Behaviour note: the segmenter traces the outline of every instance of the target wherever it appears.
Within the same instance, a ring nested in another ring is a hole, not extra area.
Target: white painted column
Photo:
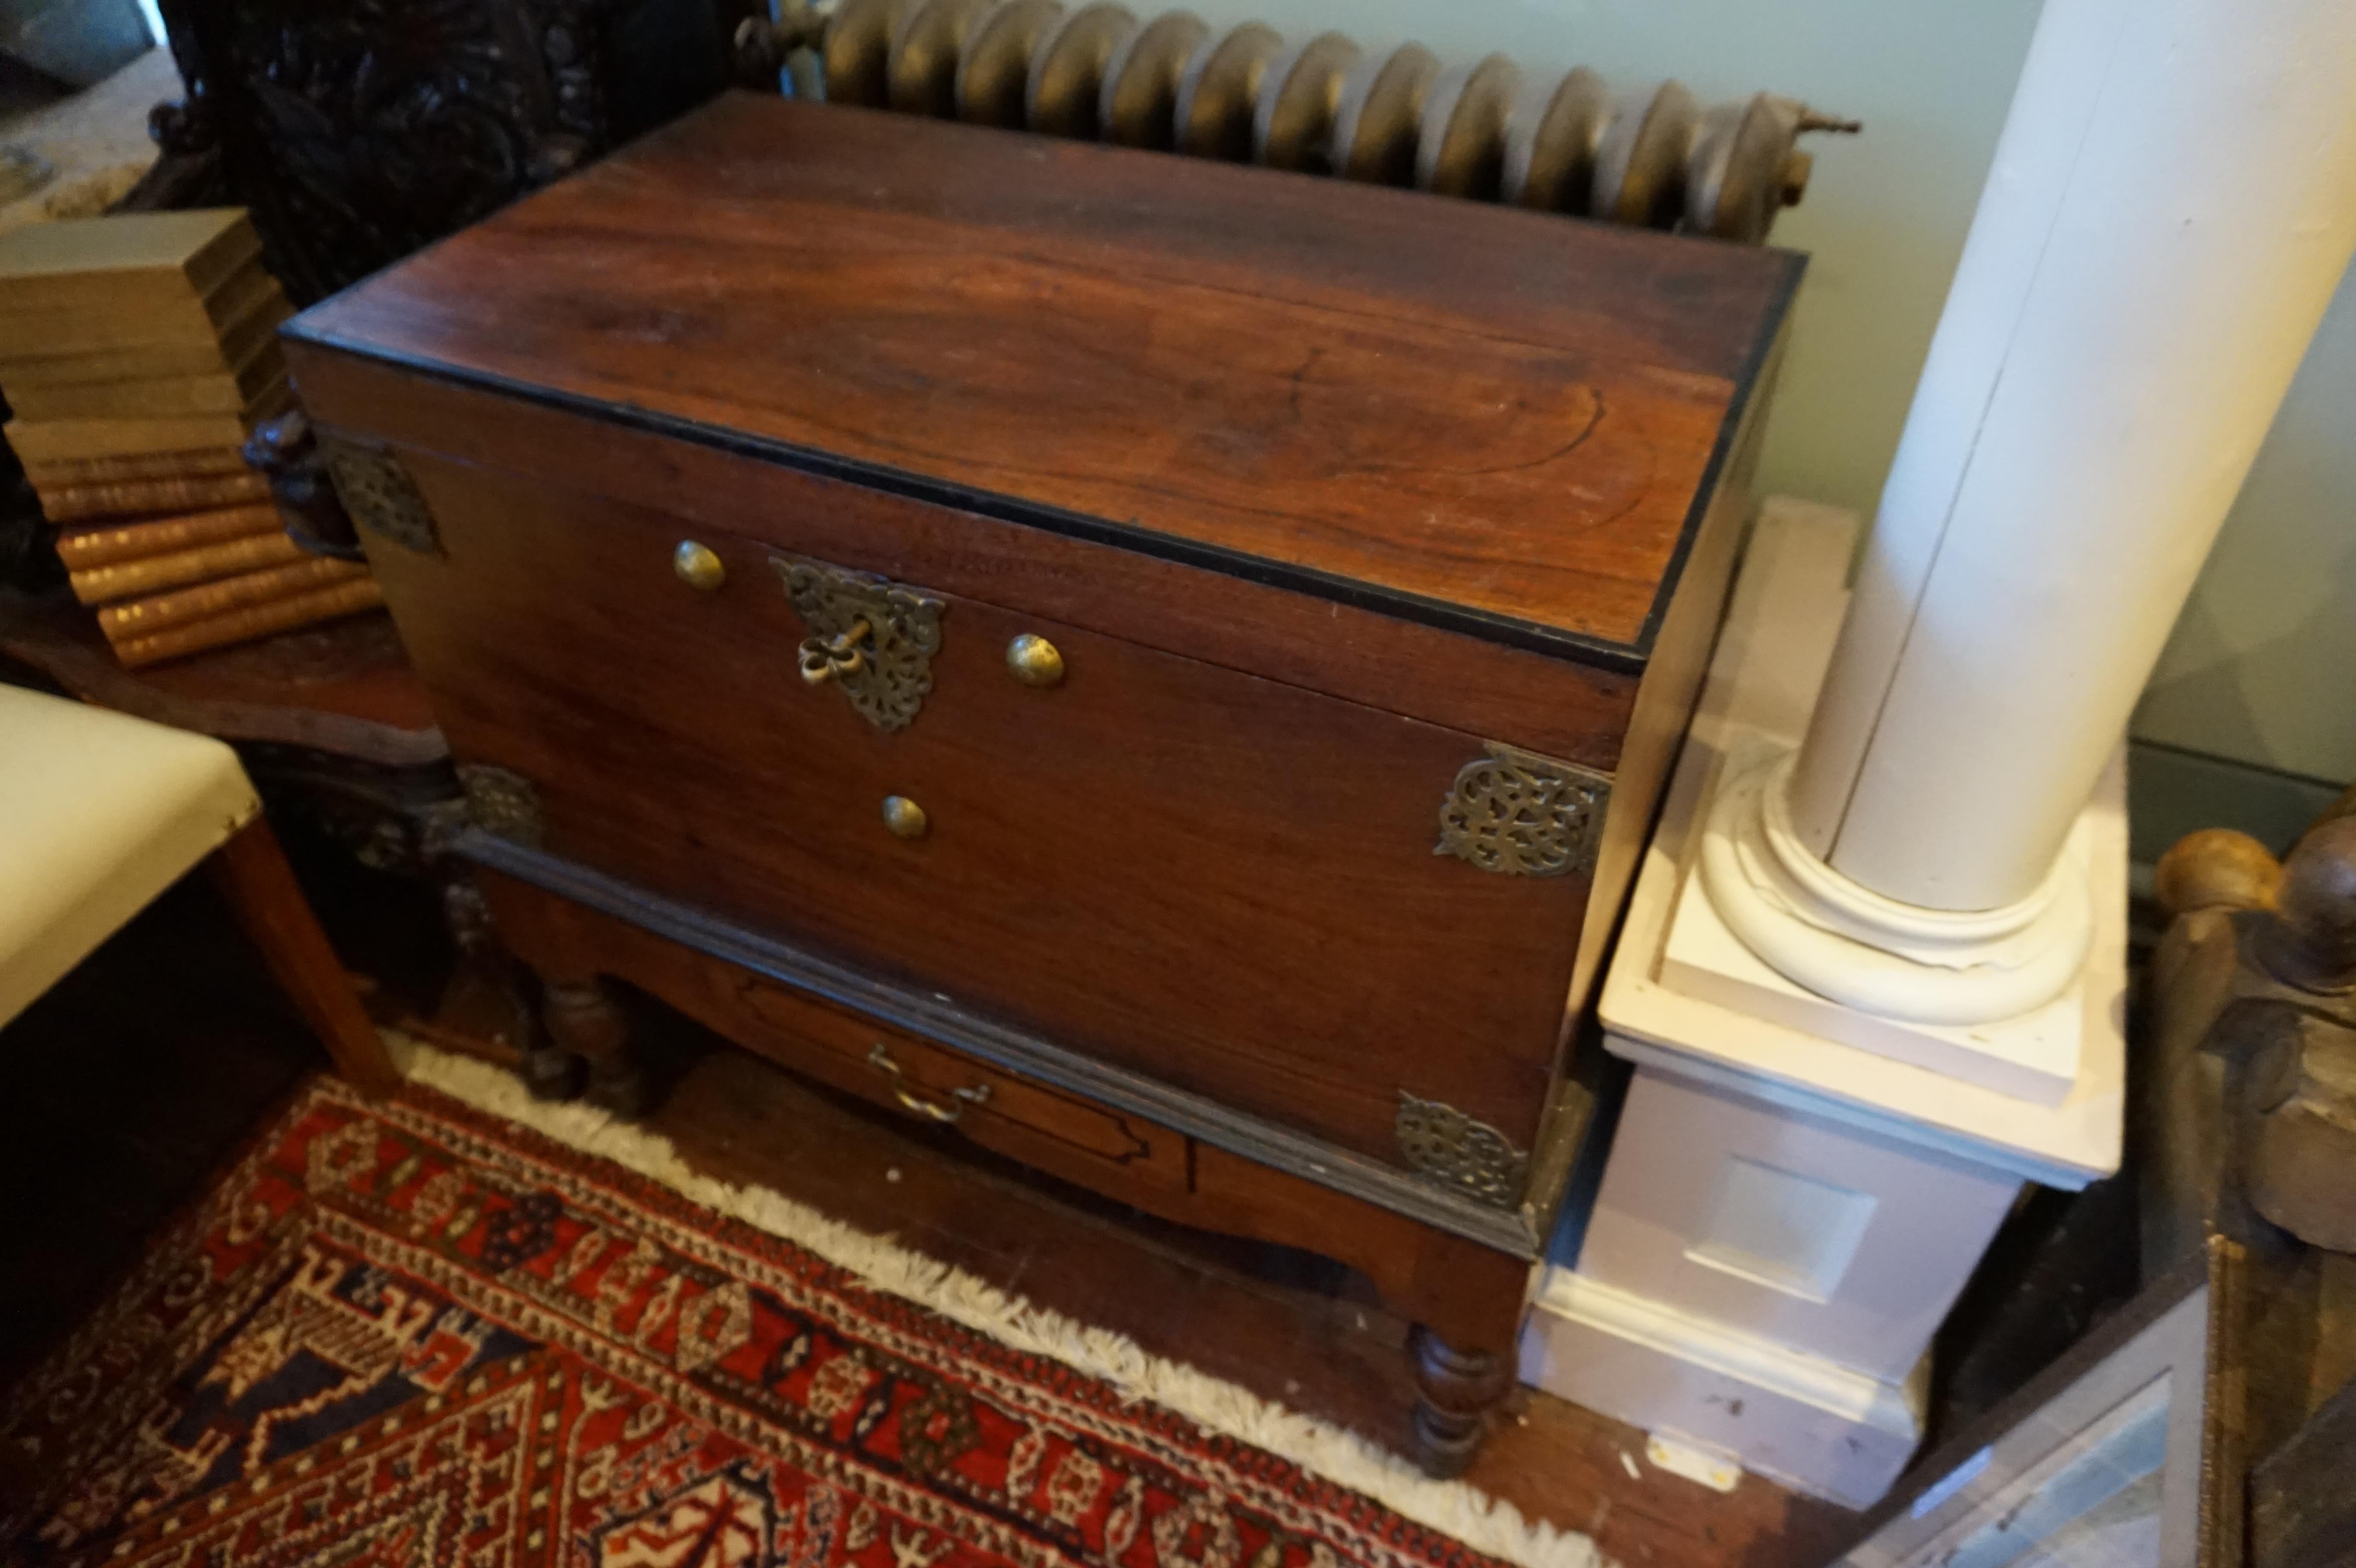
[[[1650,1431],[1656,1457],[1706,1476],[1735,1461],[1857,1507],[1879,1498],[1920,1440],[1929,1342],[2024,1180],[2075,1188],[2117,1168],[2126,1095],[2126,822],[2120,738],[2133,704],[2356,244],[2356,0],[2048,0],[1852,596],[1843,589],[1855,519],[1786,501],[1764,508],[1599,1001],[1608,1050],[1635,1064],[1628,1099],[1582,1238],[1548,1270],[1522,1343],[1526,1379]]]
[[[1882,499],[1851,613],[1791,785],[1792,822],[1805,847],[1854,883],[1908,904],[1967,912],[2018,904],[2044,882],[2125,724],[2356,245],[2356,6],[2344,0],[2048,0]]]
[[[1741,943],[1780,972],[1839,1006],[1911,1024],[1963,1028],[2027,1016],[2064,996],[2083,965],[2093,927],[2089,887],[2064,848],[2356,246],[2356,6],[2340,0],[2048,0],[1907,424],[1832,667],[1803,746],[1724,790],[1700,857],[1707,891]]]

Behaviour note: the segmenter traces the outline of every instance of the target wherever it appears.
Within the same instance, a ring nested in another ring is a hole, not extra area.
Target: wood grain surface
[[[1639,688],[1638,678],[1231,575],[793,469],[759,458],[553,410],[297,344],[292,346],[314,422],[333,435],[444,457],[536,485],[553,501],[600,496],[663,513],[686,532],[714,528],[776,542],[894,577],[1487,737],[1610,772]]]
[[[1460,767],[1483,754],[1478,738],[950,595],[930,694],[909,728],[887,734],[860,717],[839,690],[803,685],[794,661],[806,628],[783,592],[768,544],[705,529],[730,576],[718,592],[690,590],[670,572],[670,519],[421,459],[414,470],[437,515],[444,552],[431,556],[371,542],[373,561],[457,756],[511,768],[534,783],[548,810],[550,852],[945,995],[1109,1061],[1387,1161],[1398,1158],[1393,1125],[1401,1089],[1458,1107],[1530,1147],[1552,1070],[1587,881],[1498,876],[1435,852],[1439,809]],[[1066,660],[1063,685],[1033,689],[1007,674],[1004,649],[1022,632],[1048,635]],[[924,839],[894,838],[881,818],[886,795],[913,797],[932,818]]]
[[[718,432],[884,482],[928,482],[1038,525],[1115,531],[1141,547],[1571,655],[1641,659],[1738,414],[1797,280],[1797,257],[1334,182],[832,107],[733,95],[304,315],[289,335],[692,432]]]
[[[1193,1226],[1316,1249],[1365,1272],[1387,1305],[1468,1347],[1509,1354],[1520,1322],[1530,1267],[1526,1259],[1442,1231],[1133,1116],[1119,1115],[793,995],[750,973],[496,871],[476,873],[503,933],[528,963],[547,974],[612,974],[768,1059],[938,1131],[953,1125],[956,1136],[1156,1216]],[[921,1061],[932,1089],[991,1085],[991,1100],[948,1125],[900,1103],[863,1056],[877,1041],[912,1063]],[[747,999],[757,997],[762,1015],[746,1019]],[[790,1136],[791,1124],[780,1121],[772,1134]]]

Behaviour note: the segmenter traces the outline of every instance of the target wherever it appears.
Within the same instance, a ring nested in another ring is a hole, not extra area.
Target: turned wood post
[[[2356,1252],[2356,816],[2333,813],[2308,830],[2277,869],[2264,848],[2239,834],[2216,830],[2191,835],[2169,850],[2156,869],[2157,891],[2175,920],[2153,963],[2153,1073],[2160,1088],[2148,1136],[2147,1266],[2187,1250],[2212,1229],[2235,1230],[2240,1198],[2259,1216],[2313,1246]]]
[[[1515,1382],[1512,1357],[1499,1352],[1454,1347],[1428,1327],[1418,1324],[1410,1333],[1408,1355],[1419,1395],[1411,1424],[1412,1458],[1430,1475],[1443,1479],[1462,1475],[1484,1439],[1489,1416],[1502,1403]]]
[[[535,1099],[569,1100],[583,1093],[588,1076],[586,1058],[551,1040],[543,1028],[534,1028],[522,970],[498,931],[486,897],[462,869],[442,885],[445,925],[458,952],[460,964],[512,1017],[511,1038],[519,1055],[519,1072]]]
[[[629,1049],[629,1020],[603,980],[594,975],[562,982],[543,976],[542,1022],[555,1045],[575,1054],[587,1062],[587,1099],[623,1115],[637,1115],[646,1107],[647,1087],[643,1074]]]

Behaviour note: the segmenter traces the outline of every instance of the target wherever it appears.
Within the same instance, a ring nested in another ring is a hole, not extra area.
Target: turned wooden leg
[[[402,1081],[379,1034],[304,895],[266,819],[258,815],[207,859],[208,870],[281,986],[326,1047],[341,1074],[371,1094],[388,1092]]]
[[[638,1115],[646,1106],[647,1090],[643,1074],[628,1048],[628,1019],[602,981],[594,976],[575,981],[545,980],[541,1020],[555,1046],[577,1055],[588,1063],[587,1098],[625,1116]]]
[[[522,970],[495,927],[487,899],[470,879],[462,875],[444,883],[444,920],[459,955],[459,967],[444,1004],[445,1013],[465,1006],[470,1018],[477,1014],[489,1019],[492,1043],[514,1049],[513,1064],[535,1099],[563,1100],[580,1096],[589,1078],[586,1059],[554,1043],[534,1024]]]
[[[1512,1358],[1497,1352],[1453,1348],[1429,1328],[1419,1325],[1410,1333],[1408,1349],[1419,1397],[1411,1422],[1411,1456],[1429,1475],[1444,1479],[1462,1475],[1484,1438],[1489,1415],[1500,1405],[1514,1384]]]

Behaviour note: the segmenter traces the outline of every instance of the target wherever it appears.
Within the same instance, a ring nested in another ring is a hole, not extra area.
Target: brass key
[[[799,645],[798,660],[800,675],[807,684],[818,686],[857,673],[866,667],[866,651],[860,645],[871,639],[873,627],[867,619],[861,618],[841,635],[831,638],[809,637]]]

